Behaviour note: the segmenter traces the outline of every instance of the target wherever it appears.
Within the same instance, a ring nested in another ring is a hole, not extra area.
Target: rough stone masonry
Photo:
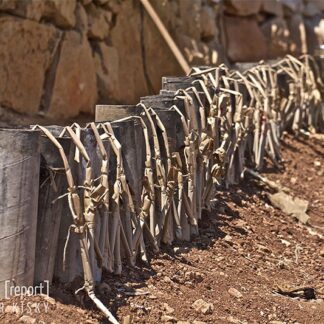
[[[49,117],[62,119],[74,117],[82,113],[92,113],[96,103],[136,103],[140,96],[160,90],[160,80],[163,75],[182,75],[181,69],[153,23],[137,0],[0,0],[0,106],[31,115],[43,114]],[[153,6],[191,65],[197,65],[242,62],[276,58],[287,53],[298,55],[306,51],[310,53],[324,40],[324,1],[317,0],[150,0]]]

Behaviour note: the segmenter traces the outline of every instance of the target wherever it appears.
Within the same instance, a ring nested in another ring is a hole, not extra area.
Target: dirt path
[[[149,266],[130,268],[125,267],[122,276],[104,275],[104,281],[107,285],[101,287],[99,294],[102,299],[118,317],[121,322],[124,317],[131,314],[134,323],[151,323],[172,322],[181,324],[190,323],[308,323],[324,323],[324,246],[323,242],[324,228],[324,143],[314,140],[295,139],[287,135],[283,147],[283,169],[279,171],[271,168],[266,169],[265,175],[291,189],[292,194],[310,201],[309,213],[312,227],[307,227],[299,224],[291,217],[272,207],[267,197],[267,189],[249,178],[241,185],[218,191],[213,204],[213,211],[205,214],[200,225],[202,235],[190,243],[178,244],[171,247],[164,247],[159,255],[153,258]],[[96,323],[104,321],[100,315],[88,301],[76,301],[72,293],[77,284],[62,288],[57,284],[50,290],[56,301],[48,298],[49,308],[47,313],[36,314],[32,312],[27,316],[48,323]],[[279,294],[278,290],[285,291],[305,287],[311,289],[305,290],[309,298],[314,291],[317,299],[293,298]],[[22,314],[17,314],[7,310],[0,312],[0,323],[15,323]],[[38,296],[23,300],[35,303],[44,300]],[[12,300],[4,301],[4,307],[12,305]],[[74,301],[75,305],[67,304]],[[202,304],[198,310],[198,303]]]

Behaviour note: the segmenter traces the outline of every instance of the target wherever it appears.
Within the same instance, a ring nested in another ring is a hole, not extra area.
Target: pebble
[[[237,221],[236,219],[235,225],[239,227],[243,227],[247,225],[247,224],[244,220],[240,219],[238,219]]]
[[[164,282],[166,283],[170,283],[173,281],[169,278],[171,277],[165,276],[163,279]]]
[[[288,247],[292,244],[288,241],[283,239],[282,239],[281,238],[281,242]]]
[[[239,324],[245,323],[243,322],[242,321],[238,319],[233,317],[234,316],[231,316],[227,317],[227,321],[230,323]]]
[[[161,317],[161,321],[164,322],[177,322],[176,318],[168,315],[164,315]]]
[[[233,245],[233,241],[232,236],[231,237],[228,233],[224,238],[224,242],[225,241],[230,244]]]
[[[55,299],[47,295],[43,294],[39,295],[42,296],[44,300],[52,305],[55,305],[56,303]]]
[[[174,309],[171,307],[166,303],[164,303],[163,306],[164,309],[167,314],[171,314],[174,313]]]
[[[290,180],[291,184],[296,184],[297,182],[297,178],[296,177],[292,177]]]
[[[257,244],[258,250],[266,253],[271,254],[271,250],[265,246],[260,244]]]
[[[317,160],[314,161],[314,166],[316,167],[320,167],[321,166],[321,162]]]
[[[202,299],[197,299],[192,305],[193,308],[197,311],[202,313],[206,315],[207,314],[212,314],[214,310],[214,305],[205,301]]]
[[[158,298],[158,297],[152,294],[152,295],[149,296],[149,299],[153,299],[151,300],[156,299]]]
[[[241,292],[236,289],[232,287],[228,290],[228,292],[229,294],[237,298],[241,298],[243,296]]]
[[[189,251],[189,248],[187,247],[174,247],[173,250],[175,253],[180,254],[185,253]]]
[[[36,323],[36,319],[31,317],[27,315],[23,315],[23,316],[19,318],[19,323],[32,324]]]

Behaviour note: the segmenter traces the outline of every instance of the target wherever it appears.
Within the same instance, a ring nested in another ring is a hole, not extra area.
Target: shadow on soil
[[[147,285],[147,279],[157,274],[150,265],[150,260],[166,259],[190,265],[190,261],[186,259],[186,254],[193,248],[204,250],[211,246],[226,236],[226,228],[230,227],[244,237],[247,233],[241,226],[236,226],[234,221],[240,220],[240,215],[236,208],[244,205],[253,203],[256,199],[260,199],[268,203],[267,197],[258,184],[252,179],[247,177],[243,184],[231,186],[229,189],[222,187],[217,187],[215,198],[211,201],[211,211],[204,210],[199,225],[199,236],[193,237],[191,242],[178,241],[174,241],[172,245],[162,245],[158,254],[150,253],[149,246],[148,249],[149,264],[146,264],[139,260],[134,268],[124,263],[122,274],[119,276],[106,272],[103,273],[102,282],[97,289],[97,295],[113,314],[116,314],[117,309],[121,306],[126,304],[129,297],[138,294],[138,289],[144,292]],[[54,281],[51,291],[51,296],[65,304],[72,304],[90,310],[96,310],[95,306],[83,292],[77,296],[73,293],[84,284],[82,278],[78,278],[74,282],[67,284],[63,284]],[[109,323],[106,319],[102,317],[101,323]]]

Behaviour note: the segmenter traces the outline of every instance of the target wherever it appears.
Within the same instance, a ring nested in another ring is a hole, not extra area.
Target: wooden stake
[[[189,73],[191,69],[185,58],[173,40],[163,23],[150,3],[149,0],[140,0],[142,4],[145,8],[153,21],[160,32],[163,38],[164,38],[175,57],[185,73],[185,74],[189,74]]]

